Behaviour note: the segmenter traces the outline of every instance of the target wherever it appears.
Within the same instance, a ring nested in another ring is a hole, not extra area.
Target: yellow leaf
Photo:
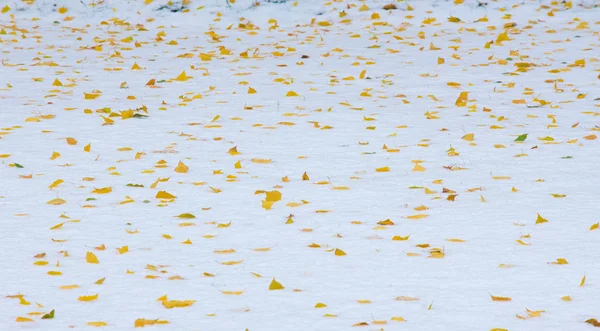
[[[190,213],[185,213],[181,214],[177,216],[174,217],[176,217],[186,219],[191,219],[196,218],[196,216]]]
[[[48,271],[47,274],[53,276],[58,276],[62,275],[62,272],[58,271]]]
[[[191,78],[193,78],[194,77],[187,76],[185,72],[186,71],[182,71],[174,80],[179,81],[185,81]]]
[[[594,224],[590,227],[589,231],[590,229],[590,231],[598,229],[600,226],[600,222]]]
[[[584,277],[582,278],[579,286],[581,287],[584,286],[586,280],[586,276],[582,276]]]
[[[1,13],[5,13],[11,10],[11,8],[7,5],[3,7],[1,11]]]
[[[552,264],[564,265],[569,263],[568,262],[565,258],[557,258],[557,261],[556,262],[552,262]]]
[[[166,308],[168,309],[177,308],[187,307],[192,305],[197,301],[193,300],[166,300],[166,299],[162,301],[162,305]]]
[[[395,241],[405,241],[409,239],[410,237],[410,235],[404,237],[400,236],[396,236],[392,237],[392,240]]]
[[[338,256],[343,256],[347,255],[343,250],[336,248],[334,252],[335,255]]]
[[[406,217],[409,219],[420,219],[425,218],[429,216],[428,214],[416,214],[414,215],[410,215]]]
[[[179,162],[176,168],[175,167],[175,172],[180,173],[187,173],[189,169],[185,164],[180,161]]]
[[[417,172],[424,172],[426,169],[422,166],[419,164],[415,164],[415,165],[412,170],[412,171]]]
[[[231,156],[242,154],[238,152],[237,147],[238,146],[233,146],[235,147],[230,148],[228,152]]]
[[[543,218],[538,212],[537,217],[535,224],[538,224],[548,222],[548,220],[544,218]]]
[[[297,93],[291,90],[286,93],[286,97],[295,97],[300,96]]]
[[[88,93],[84,92],[84,99],[87,100],[93,100],[99,97],[100,95],[100,93]]]
[[[249,86],[247,93],[250,94],[254,94],[258,92],[254,89],[255,88],[250,87]]]
[[[58,198],[54,199],[53,199],[47,202],[47,204],[54,205],[61,205],[65,203],[66,203],[66,201],[62,199]]]
[[[70,145],[76,145],[78,143],[77,140],[71,137],[67,137],[69,138],[66,138],[67,143]]]
[[[309,178],[309,177],[305,171],[302,176],[302,180],[305,181],[311,180]]]
[[[96,294],[94,295],[82,296],[78,297],[78,300],[81,301],[86,302],[93,301],[98,299],[98,294]]]
[[[510,301],[513,300],[509,297],[505,297],[495,296],[491,295],[492,300],[495,301]]]
[[[464,140],[469,141],[473,141],[474,137],[474,133],[470,133],[465,135],[461,138]]]
[[[84,152],[90,152],[91,148],[91,143],[89,143],[83,148]]]
[[[385,167],[376,168],[376,172],[389,172],[390,170],[391,169],[387,166],[383,166]]]
[[[65,181],[61,179],[57,179],[59,180],[55,180],[49,187],[49,189],[53,189],[53,188],[58,186],[59,185]]]
[[[120,254],[124,254],[128,252],[129,250],[128,251],[128,246],[122,246],[124,247],[117,248],[118,253]]]
[[[231,224],[231,222],[227,223],[219,223],[217,226],[217,228],[228,228]]]
[[[323,303],[319,303],[321,302],[317,303],[314,307],[315,308],[322,308],[327,307],[327,305]]]
[[[101,327],[108,326],[108,323],[101,321],[90,321],[92,322],[87,322],[87,325],[97,327]]]
[[[242,168],[241,161],[237,161],[234,165],[235,170],[236,169],[240,169]]]
[[[63,6],[64,7],[60,7],[58,10],[58,11],[60,14],[64,14],[67,13],[68,9],[69,8],[67,8]]]
[[[17,317],[16,320],[16,322],[20,322],[18,323],[25,322],[34,322],[34,320],[30,318],[24,317]],[[3,10],[4,12],[4,9]]]
[[[100,278],[102,279],[98,279],[94,284],[101,285],[104,283],[105,279],[106,278]]]
[[[156,193],[156,198],[161,199],[173,199],[177,197],[165,191],[160,191]]]
[[[262,205],[261,203],[262,208],[266,209],[264,210],[269,210],[271,209],[273,204],[274,204],[274,201],[272,201],[262,200]]]
[[[272,162],[272,160],[270,159],[262,159],[254,158],[250,160],[254,163],[264,164],[268,164]]]
[[[280,283],[275,280],[275,278],[273,278],[269,286],[269,290],[283,290],[284,288],[284,286]]]
[[[572,301],[571,297],[567,295],[568,296],[564,296],[560,298],[564,301],[568,301],[566,302]]]
[[[243,291],[221,291],[222,294],[229,295],[240,295],[244,293],[245,291],[245,290]]]
[[[364,79],[366,75],[366,70],[362,70],[359,76],[359,79]]]
[[[140,319],[136,319],[134,323],[134,327],[142,327],[149,326],[157,324],[169,324],[169,321],[165,320],[153,319],[155,320],[150,320],[142,318],[138,318]],[[148,0],[145,1],[148,2]],[[151,1],[153,0],[149,0]]]
[[[99,189],[95,189],[90,193],[101,194],[107,194],[112,192],[112,187],[105,187],[103,188]]]
[[[99,262],[99,261],[95,254],[91,252],[88,251],[86,254],[86,262],[92,264],[98,264]]]
[[[274,191],[270,191],[266,192],[266,200],[276,202],[281,200],[282,196],[281,192],[280,192],[276,190],[272,190]]]

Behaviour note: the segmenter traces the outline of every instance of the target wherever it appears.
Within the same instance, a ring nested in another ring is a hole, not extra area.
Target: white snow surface
[[[396,10],[383,10],[390,1],[338,2],[311,0],[254,6],[251,1],[191,1],[188,12],[157,10],[165,1],[32,1],[0,1],[0,153],[0,330],[134,329],[136,319],[169,321],[146,328],[160,330],[594,330],[590,318],[600,319],[600,238],[598,200],[600,189],[600,6],[594,1],[551,2],[547,1],[463,1],[399,1]],[[268,209],[263,208],[264,192],[277,190],[283,197]],[[165,308],[171,300],[196,300],[187,307]],[[157,199],[159,190],[175,195],[174,199]],[[86,263],[87,252],[93,253],[100,263]],[[180,161],[190,169],[185,173],[174,171]],[[285,287],[281,290],[269,290],[273,279]],[[79,297],[98,294],[97,299],[85,303]],[[84,93],[99,93],[95,99],[84,99]],[[174,80],[184,70],[189,80]],[[504,31],[510,40],[495,42]],[[54,309],[54,319],[40,318]],[[175,217],[187,213],[195,215],[192,219]],[[508,301],[493,300],[491,296],[512,298]],[[105,187],[109,194],[92,193]]]

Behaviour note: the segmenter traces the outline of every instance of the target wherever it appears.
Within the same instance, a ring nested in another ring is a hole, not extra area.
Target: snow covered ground
[[[0,1],[0,330],[134,329],[137,325],[159,330],[594,330],[600,316],[600,237],[598,203],[600,185],[600,4],[596,1],[349,1],[301,0],[278,4],[215,0],[166,3],[162,1]]]

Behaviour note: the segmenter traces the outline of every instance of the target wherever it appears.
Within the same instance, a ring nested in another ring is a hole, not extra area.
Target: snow
[[[597,206],[600,120],[599,4],[593,1],[556,2],[542,1],[490,1],[485,6],[473,1],[396,1],[397,10],[382,10],[387,1],[337,2],[310,0],[252,7],[251,2],[192,1],[186,13],[157,10],[165,1],[103,1],[94,6],[74,0],[37,2],[0,2],[1,57],[0,78],[0,243],[0,330],[94,329],[94,323],[115,330],[133,329],[136,319],[165,320],[170,324],[147,326],[157,330],[245,330],[591,330],[590,318],[599,318],[600,276]],[[167,309],[158,299],[166,294],[168,300],[196,300],[191,306]],[[268,209],[263,208],[264,192],[278,190],[283,196]],[[155,198],[160,190],[177,196],[172,200]],[[86,263],[87,251],[97,255],[99,264]],[[268,290],[273,278],[284,286],[284,290]],[[190,169],[186,174],[174,171],[180,161]],[[78,297],[96,294],[99,299],[83,303]],[[111,187],[110,194],[94,194],[93,190]],[[125,119],[127,109],[144,116]],[[495,42],[504,31],[511,40]],[[193,220],[175,217],[185,213],[194,214]],[[457,99],[462,92],[469,92],[462,105]],[[182,71],[192,78],[177,82]],[[529,134],[524,142],[514,141],[521,134]],[[202,61],[200,54],[211,54],[211,61]],[[54,319],[40,318],[54,309]],[[83,96],[101,90],[94,100]],[[54,199],[63,199],[64,204],[47,204]],[[536,224],[538,214],[549,222]],[[516,63],[530,64],[520,72]],[[513,300],[493,301],[491,295]]]

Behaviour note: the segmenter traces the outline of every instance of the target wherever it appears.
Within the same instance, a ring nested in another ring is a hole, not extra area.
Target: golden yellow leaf
[[[160,191],[156,193],[156,198],[161,199],[173,199],[177,197],[165,191]]]
[[[56,199],[53,199],[47,202],[47,204],[54,205],[61,205],[65,203],[66,203],[66,201],[62,199],[58,198],[54,198]]]
[[[334,252],[335,255],[338,256],[343,256],[347,255],[343,250],[336,248]]]
[[[169,324],[169,321],[165,320],[156,319],[152,320],[141,318],[137,319],[136,319],[134,323],[134,327],[142,327],[149,326],[157,324]],[[145,0],[147,1],[149,0]]]
[[[474,133],[469,133],[465,135],[461,138],[464,140],[469,141],[473,141],[474,137]]]
[[[598,229],[600,226],[600,222],[594,224],[588,229],[591,231]]]
[[[112,192],[112,187],[105,187],[103,188],[99,189],[95,189],[90,193],[101,194],[107,194]]]
[[[243,263],[243,260],[238,260],[240,261],[229,261],[221,262],[222,265],[237,265]]]
[[[582,278],[579,286],[582,287],[583,287],[586,281],[586,276],[582,276],[584,277]]]
[[[376,172],[389,172],[390,170],[391,169],[387,166],[383,166],[385,167],[376,168]]]
[[[196,216],[190,213],[185,213],[175,216],[176,217],[184,219],[191,219],[196,218]]]
[[[93,294],[95,295],[82,296],[78,297],[78,300],[81,301],[86,302],[93,301],[98,299],[98,294]]]
[[[179,161],[179,162],[176,168],[175,167],[175,172],[180,173],[187,173],[189,169],[183,162]]]
[[[167,300],[165,297],[165,300],[162,300],[162,305],[166,308],[168,309],[177,308],[187,307],[192,305],[197,301],[195,300]]]
[[[268,164],[272,162],[272,160],[270,159],[262,159],[254,158],[250,160],[254,163],[264,164]]]
[[[57,179],[59,180],[55,180],[49,187],[49,189],[53,189],[53,188],[58,186],[59,185],[65,181],[61,179]]]
[[[188,77],[184,70],[173,80],[180,81],[185,81],[194,77],[189,76]]]
[[[67,137],[69,138],[66,138],[67,143],[70,145],[76,145],[78,143],[77,140],[71,137]]]
[[[564,258],[557,258],[557,261],[555,262],[550,262],[553,264],[563,265],[568,264],[568,261]]]
[[[420,219],[425,218],[429,216],[428,214],[416,214],[414,215],[410,215],[406,217],[409,219]]]
[[[286,93],[286,97],[295,97],[300,96],[297,93],[291,90]]]
[[[275,278],[273,278],[269,286],[269,290],[283,290],[284,288],[284,286],[280,283],[275,280]]]
[[[95,254],[91,252],[88,251],[86,254],[86,262],[92,264],[98,264],[99,262],[99,261]]]
[[[492,300],[495,301],[510,301],[513,300],[509,297],[505,297],[497,296],[490,295]]]
[[[128,251],[128,246],[122,246],[124,247],[117,248],[117,252],[120,254],[124,254],[128,252],[129,250]]]
[[[548,220],[544,218],[543,218],[538,212],[537,217],[535,224],[539,224],[548,222]]]
[[[33,319],[25,317],[20,317],[20,316],[16,318],[16,322],[20,322],[18,323],[25,322],[36,322]]]
[[[99,97],[100,95],[100,93],[88,93],[84,92],[84,99],[87,100],[93,100]]]
[[[90,321],[92,322],[87,322],[87,325],[97,327],[101,327],[108,326],[108,323],[101,321]]]

